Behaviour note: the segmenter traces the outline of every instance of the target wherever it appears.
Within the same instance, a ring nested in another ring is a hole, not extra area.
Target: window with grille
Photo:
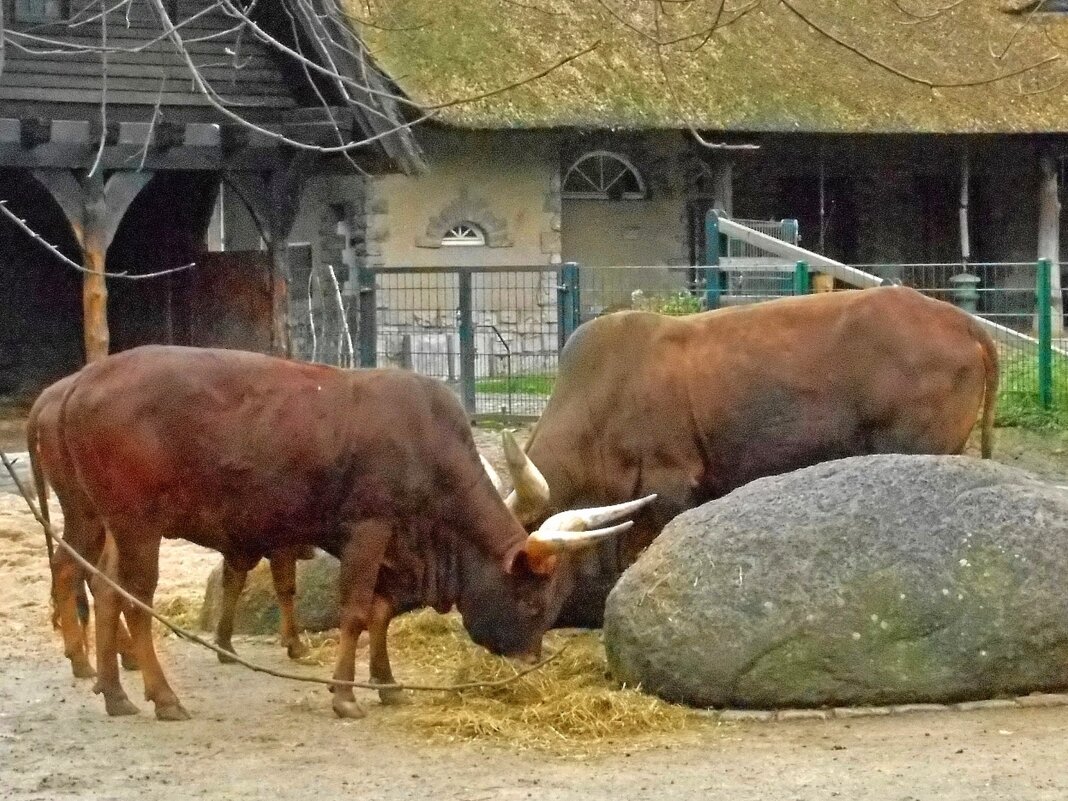
[[[582,156],[566,171],[562,186],[563,197],[574,199],[615,200],[637,200],[644,199],[646,195],[646,188],[639,172],[626,158],[618,154],[605,151],[593,151]]]
[[[442,246],[481,246],[486,244],[484,232],[477,226],[468,222],[464,222],[454,226],[447,231],[442,239]]]

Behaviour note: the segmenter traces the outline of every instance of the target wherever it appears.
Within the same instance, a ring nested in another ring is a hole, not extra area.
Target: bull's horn
[[[628,530],[634,525],[633,521],[626,521],[613,526],[581,532],[540,528],[528,536],[528,541],[544,544],[551,551],[562,552],[579,550],[591,547],[596,540],[621,533]]]
[[[656,493],[642,498],[614,505],[566,511],[552,516],[541,525],[540,529],[577,532],[592,531],[625,517],[629,517],[642,509],[656,499]]]
[[[505,429],[502,433],[503,448],[514,489],[506,500],[508,508],[527,524],[541,515],[550,506],[550,490],[546,480],[539,470],[520,447],[511,433]]]
[[[479,456],[484,469],[491,481],[496,491],[499,495],[504,495],[504,486],[499,475],[490,462],[480,453]]]

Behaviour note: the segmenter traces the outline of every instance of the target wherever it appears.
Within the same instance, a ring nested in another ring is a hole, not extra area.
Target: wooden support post
[[[961,258],[962,264],[967,264],[971,259],[970,240],[969,201],[970,197],[970,163],[968,151],[966,149],[962,155],[959,200],[959,229]]]
[[[1038,253],[1039,259],[1048,259],[1052,265],[1050,288],[1051,331],[1054,338],[1063,337],[1063,310],[1059,261],[1059,237],[1061,205],[1059,195],[1057,162],[1052,152],[1046,151],[1041,154],[1039,160],[1040,184],[1039,188]]]
[[[288,251],[287,240],[296,218],[303,189],[307,179],[314,171],[317,154],[301,152],[293,155],[284,168],[263,174],[236,172],[227,174],[226,181],[237,193],[253,216],[271,255],[272,329],[271,350],[275,355],[287,356],[291,353],[288,306]]]
[[[47,189],[64,212],[82,252],[83,265],[87,268],[83,281],[83,329],[85,356],[88,363],[108,355],[110,342],[107,314],[106,258],[108,249],[129,206],[140,191],[151,179],[152,173],[147,171],[135,172],[117,171],[105,180],[102,171],[92,173],[40,169],[34,172],[34,178]]]
[[[714,208],[724,212],[728,217],[733,216],[733,164],[729,155],[722,153],[717,155],[713,167],[713,188]]]

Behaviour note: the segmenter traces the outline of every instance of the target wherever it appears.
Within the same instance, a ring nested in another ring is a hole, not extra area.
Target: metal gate
[[[361,366],[397,366],[441,379],[455,390],[471,416],[534,417],[542,411],[556,374],[559,348],[579,322],[578,272],[574,265],[555,267],[540,265],[499,267],[363,268],[359,271],[359,349]]]
[[[720,215],[711,209],[706,215],[704,241],[705,245],[704,264],[708,266],[701,270],[704,278],[706,308],[715,308],[721,305],[749,303],[792,294],[794,290],[794,271],[796,262],[773,254],[757,245],[724,233],[719,226]],[[737,219],[732,222],[753,231],[796,246],[799,240],[798,222],[792,219],[773,221]]]

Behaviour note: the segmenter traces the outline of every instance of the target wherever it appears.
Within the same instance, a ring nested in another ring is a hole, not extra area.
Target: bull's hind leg
[[[85,572],[66,548],[59,544],[52,560],[54,602],[55,606],[54,620],[63,638],[65,654],[70,661],[75,678],[87,678],[97,675],[89,660],[88,637],[88,603],[85,594]],[[65,522],[62,542],[93,565],[100,560],[104,544],[104,532],[101,523],[81,505],[61,499]]]
[[[370,624],[374,596],[379,570],[392,534],[390,522],[383,520],[369,520],[348,528],[347,541],[341,551],[339,580],[340,596],[340,639],[334,680],[351,682],[355,680],[355,654],[358,637]],[[333,687],[333,709],[338,716],[344,718],[362,718],[366,711],[355,699],[353,687]]]
[[[273,582],[281,613],[280,630],[282,643],[291,659],[298,659],[308,654],[308,649],[301,640],[295,618],[296,573],[296,550],[284,549],[270,554],[269,559]]]
[[[146,699],[153,702],[157,719],[171,721],[186,720],[190,717],[167,681],[156,654],[151,631],[152,616],[138,606],[127,603],[124,610],[129,627],[135,655],[140,663]],[[158,571],[160,539],[156,537],[143,537],[131,536],[122,540],[119,552],[118,571],[121,585],[132,595],[144,604],[151,607],[158,579]]]
[[[84,592],[79,592],[80,586],[84,586],[83,571],[61,546],[57,551],[52,563],[55,605],[54,624],[59,628],[64,644],[64,653],[70,662],[73,674],[77,678],[90,678],[96,675],[88,655],[88,619],[79,613],[79,603],[85,603]]]
[[[391,684],[395,682],[391,669],[387,646],[387,631],[395,611],[391,602],[383,596],[375,595],[372,604],[369,632],[370,642],[370,678],[372,683]],[[378,689],[380,701],[385,705],[405,704],[408,699],[404,691],[399,688]]]
[[[61,545],[55,552],[53,564],[56,611],[56,621],[64,641],[65,654],[71,662],[74,675],[79,678],[96,676],[89,659],[89,603],[86,594],[86,572]],[[68,505],[64,510],[66,520],[63,541],[91,564],[98,564],[104,547],[104,528],[99,521]],[[116,630],[116,644],[123,668],[135,671],[139,667],[133,655],[129,634],[120,617]]]
[[[245,585],[248,572],[260,561],[258,557],[248,560],[233,555],[224,557],[222,581],[222,600],[219,620],[216,629],[215,641],[218,646],[233,654],[232,637],[237,603]],[[235,663],[233,657],[217,654],[219,661],[224,664]]]
[[[121,607],[119,594],[98,575],[92,579],[95,605],[98,679],[92,691],[104,696],[107,715],[115,716],[137,714],[138,710],[130,701],[120,683],[116,643],[116,635]],[[108,535],[98,567],[103,575],[115,582],[119,580],[117,568],[117,554],[114,540]]]

